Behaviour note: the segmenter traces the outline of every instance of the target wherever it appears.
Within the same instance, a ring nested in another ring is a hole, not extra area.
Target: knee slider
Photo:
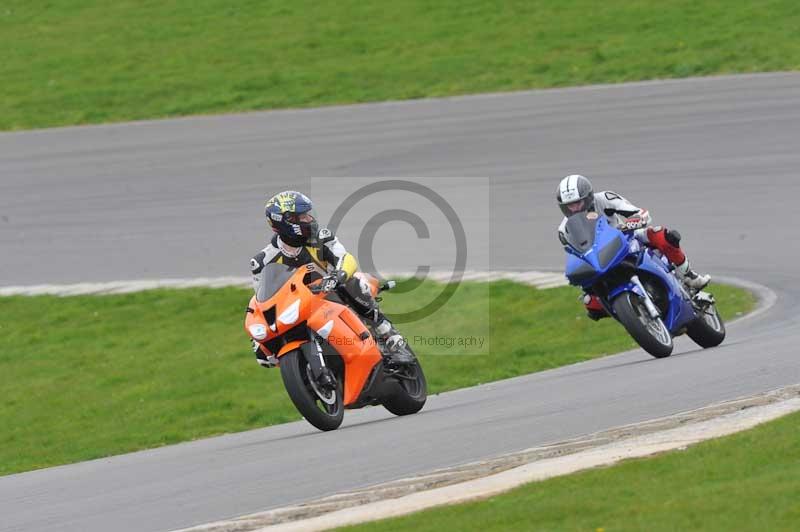
[[[371,300],[371,293],[369,285],[366,280],[357,277],[356,281],[358,285],[359,289],[363,295],[369,297]]]
[[[352,277],[342,286],[345,292],[351,301],[361,308],[359,312],[364,313],[371,312],[375,306],[375,302],[371,295],[369,288],[364,282],[357,278]]]
[[[677,230],[667,229],[665,232],[665,238],[668,243],[675,247],[680,247],[681,235]]]

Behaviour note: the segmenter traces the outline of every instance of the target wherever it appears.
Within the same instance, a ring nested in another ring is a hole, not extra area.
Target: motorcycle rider
[[[699,274],[691,269],[689,261],[680,246],[681,236],[679,232],[662,226],[651,226],[651,217],[648,211],[637,207],[621,196],[611,191],[595,192],[589,179],[581,175],[569,175],[561,180],[557,193],[557,201],[565,217],[559,228],[559,240],[566,246],[565,230],[568,217],[581,212],[594,212],[605,215],[611,225],[626,231],[633,231],[637,239],[645,245],[658,250],[675,266],[675,272],[680,280],[688,287],[695,290],[702,290],[711,280],[711,276]],[[585,293],[582,298],[589,317],[595,321],[608,316],[595,294]]]
[[[258,288],[264,266],[271,263],[277,263],[295,267],[310,265],[323,276],[322,283],[325,291],[335,291],[340,298],[360,315],[371,322],[378,336],[378,340],[386,348],[381,350],[387,361],[397,363],[408,362],[408,355],[404,348],[406,341],[380,310],[366,283],[357,277],[358,263],[354,256],[348,252],[335,235],[328,228],[319,228],[311,199],[299,192],[289,190],[278,193],[268,200],[265,207],[266,218],[274,233],[268,245],[250,260],[254,290]],[[258,363],[265,367],[273,367],[278,363],[276,358],[263,352],[254,340],[253,347]]]

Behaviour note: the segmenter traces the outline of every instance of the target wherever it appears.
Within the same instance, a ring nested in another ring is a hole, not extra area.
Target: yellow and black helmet
[[[265,207],[265,213],[269,224],[274,232],[278,234],[284,243],[294,246],[300,246],[316,238],[318,230],[318,224],[311,199],[299,192],[290,190],[278,193],[268,200]]]

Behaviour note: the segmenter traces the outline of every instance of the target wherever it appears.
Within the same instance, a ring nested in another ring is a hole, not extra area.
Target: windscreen
[[[583,254],[587,252],[593,246],[596,233],[596,228],[599,217],[597,213],[591,212],[587,213],[578,213],[568,218],[565,230],[565,235],[567,243],[577,251]]]
[[[259,302],[264,302],[273,296],[293,275],[294,269],[282,264],[271,263],[264,266],[261,274],[261,278],[256,293],[256,300]]]

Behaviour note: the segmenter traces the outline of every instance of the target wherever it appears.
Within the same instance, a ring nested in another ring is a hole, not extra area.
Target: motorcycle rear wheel
[[[659,318],[653,319],[647,311],[643,301],[637,295],[626,291],[613,301],[612,306],[615,314],[631,337],[648,353],[655,358],[664,358],[671,355],[674,347],[673,340],[663,321]]]
[[[390,412],[399,416],[414,414],[422,409],[427,399],[427,384],[425,376],[419,361],[417,360],[412,364],[399,368],[393,378],[394,382],[384,383],[389,391],[382,399],[383,406]]]
[[[310,424],[323,431],[328,431],[337,429],[343,421],[344,411],[342,385],[338,380],[336,389],[326,392],[313,384],[310,368],[301,350],[297,349],[281,356],[279,365],[284,385],[290,398],[297,409]]]
[[[704,348],[709,348],[718,346],[723,342],[726,336],[726,329],[724,323],[717,310],[715,305],[712,304],[704,308],[697,309],[698,317],[690,323],[687,329],[687,334],[695,343]]]

